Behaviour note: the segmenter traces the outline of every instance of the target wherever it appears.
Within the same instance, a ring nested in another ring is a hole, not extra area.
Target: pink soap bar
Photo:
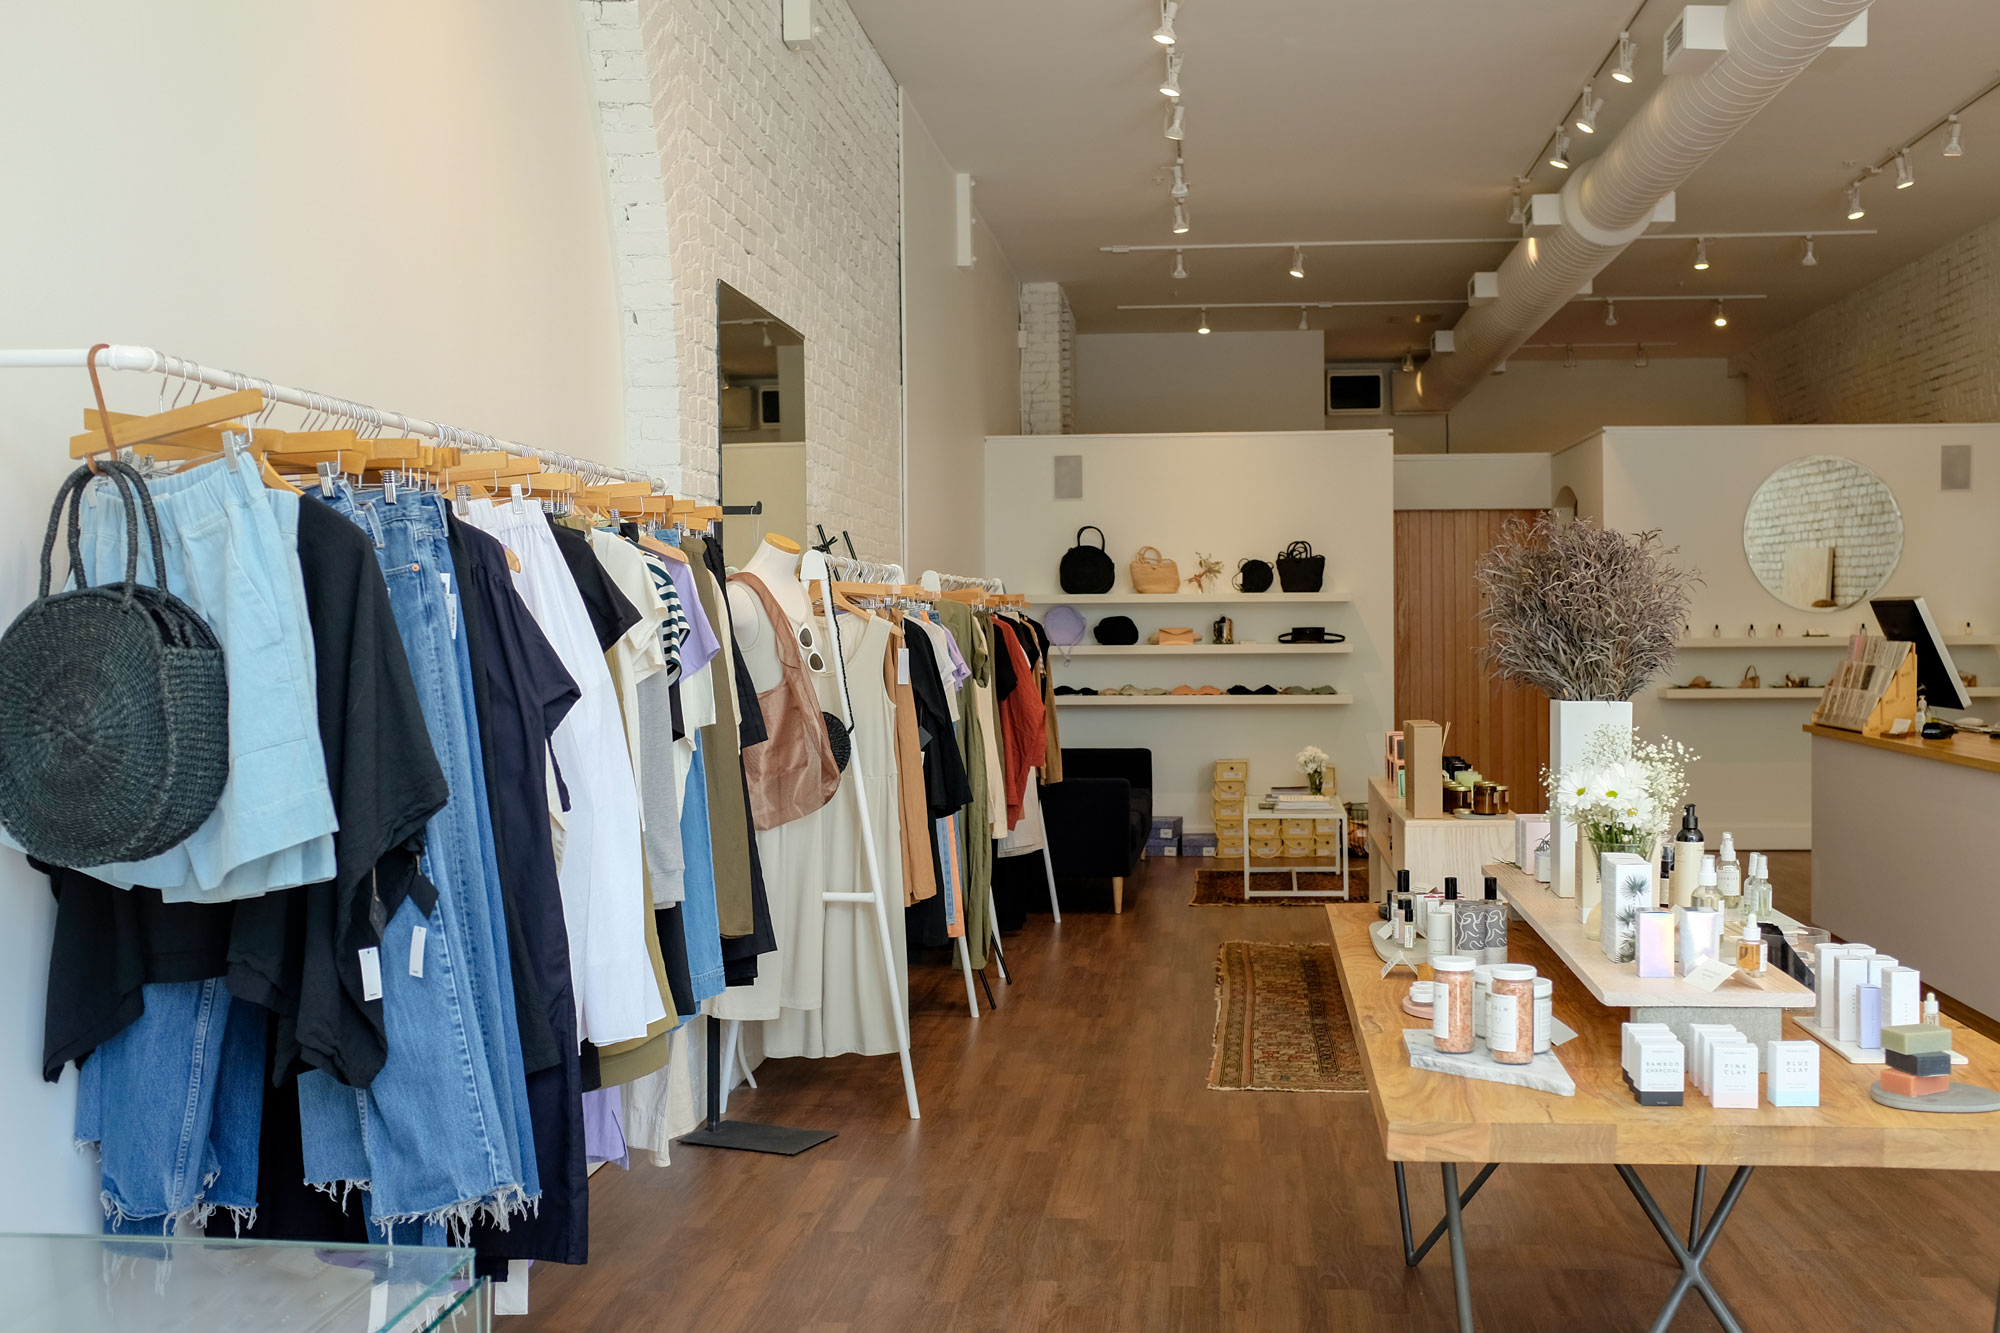
[[[1905,1096],[1917,1097],[1941,1093],[1948,1089],[1951,1081],[1949,1075],[1916,1076],[1886,1065],[1881,1071],[1879,1081],[1884,1090]]]

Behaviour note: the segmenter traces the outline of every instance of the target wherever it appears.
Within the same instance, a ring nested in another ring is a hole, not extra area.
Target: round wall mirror
[[[1834,610],[1854,605],[1879,590],[1897,567],[1903,547],[1903,520],[1892,490],[1877,474],[1851,459],[1816,455],[1783,465],[1763,481],[1750,501],[1743,526],[1746,558],[1763,588],[1788,605],[1807,610]]]

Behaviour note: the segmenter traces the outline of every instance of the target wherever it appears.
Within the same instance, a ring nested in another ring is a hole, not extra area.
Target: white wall
[[[1319,430],[1339,425],[1325,420],[1320,377],[1324,359],[1322,334],[1308,331],[1078,335],[1076,339],[1076,430],[1081,433]]]
[[[144,343],[216,364],[587,456],[617,457],[623,433],[619,336],[609,224],[576,10],[527,0],[440,0],[420,6],[370,0],[329,7],[218,2],[199,23],[177,8],[122,1],[103,5],[10,4],[0,56],[0,122],[17,127],[5,151],[9,208],[0,211],[7,346],[78,346],[104,340]],[[70,1149],[74,1074],[51,1089],[38,1076],[51,902],[44,879],[7,852],[0,863],[0,1188],[13,1230],[97,1229],[96,1187],[89,1160]],[[0,613],[9,617],[28,600],[49,498],[68,465],[62,442],[79,428],[90,388],[79,372],[0,371],[0,453],[12,481],[0,498]],[[153,411],[158,381],[114,374],[106,388],[114,409]]]
[[[1326,589],[1346,594],[1346,605],[1205,605],[1192,597],[1162,597],[1138,608],[1081,606],[1092,625],[1105,614],[1131,614],[1143,637],[1161,626],[1192,626],[1207,638],[1211,620],[1225,611],[1235,618],[1237,638],[1272,644],[1291,625],[1322,624],[1348,635],[1352,654],[1292,657],[1078,657],[1057,666],[1059,683],[1074,685],[1333,684],[1355,704],[1321,709],[1243,706],[1098,708],[1058,706],[1065,746],[1144,746],[1154,751],[1156,811],[1184,816],[1188,830],[1211,828],[1212,762],[1221,758],[1249,758],[1256,789],[1297,780],[1294,756],[1306,743],[1318,744],[1334,757],[1341,797],[1365,801],[1393,708],[1392,443],[1387,431],[996,438],[986,441],[986,568],[1043,607],[1060,602],[1056,565],[1082,523],[1104,528],[1122,589],[1130,587],[1126,566],[1139,546],[1156,545],[1190,575],[1198,551],[1210,553],[1231,572],[1243,555],[1269,559],[1291,540],[1306,539],[1327,556]],[[1053,500],[1053,458],[1067,454],[1083,455],[1084,499]]]
[[[1020,352],[1016,342],[1020,287],[1003,251],[975,210],[973,232],[974,265],[958,268],[955,173],[906,96],[903,105],[903,247],[905,394],[905,565],[913,572],[928,568],[975,575],[983,555],[983,438],[1020,432]]]
[[[1865,605],[1817,613],[1787,606],[1762,589],[1743,555],[1742,520],[1753,490],[1786,461],[1817,454],[1844,455],[1872,469],[1889,484],[1902,511],[1905,529],[1903,558],[1882,592],[1924,596],[1945,632],[1955,635],[1967,619],[1983,634],[2000,633],[2000,525],[1993,518],[2000,481],[2000,425],[1887,425],[1612,430],[1602,435],[1602,514],[1607,525],[1630,531],[1656,528],[1702,576],[1690,613],[1698,637],[1719,622],[1725,637],[1741,637],[1754,621],[1761,640],[1782,622],[1792,646],[1684,652],[1665,683],[1681,683],[1701,673],[1719,685],[1735,685],[1748,665],[1756,666],[1766,687],[1790,671],[1824,684],[1839,649],[1800,647],[1795,637],[1808,628],[1841,636],[1871,618]],[[1635,701],[1635,722],[1644,732],[1672,734],[1704,756],[1692,770],[1695,799],[1702,804],[1705,830],[1735,829],[1741,847],[1800,847],[1810,845],[1810,748],[1800,728],[1810,717],[1812,700],[1663,700],[1650,691]],[[1947,493],[1939,491],[1939,445],[1966,442],[1973,446],[1973,490]],[[1960,669],[1979,674],[1982,685],[2000,685],[2000,652],[1970,647],[1953,650]],[[1975,710],[1992,717],[1992,701],[1975,700]]]
[[[1603,427],[1624,426],[1728,425],[1747,421],[1745,380],[1728,375],[1728,362],[1719,358],[1676,358],[1653,356],[1646,367],[1636,367],[1630,359],[1580,359],[1573,369],[1557,361],[1515,360],[1505,374],[1491,375],[1449,414],[1449,452],[1555,452]]]
[[[1546,509],[1552,502],[1552,455],[1545,453],[1513,454],[1399,454],[1394,461],[1394,506],[1397,510]]]

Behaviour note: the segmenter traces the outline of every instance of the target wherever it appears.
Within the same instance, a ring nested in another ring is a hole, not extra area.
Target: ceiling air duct
[[[1561,191],[1560,225],[1523,240],[1499,267],[1496,300],[1473,306],[1457,324],[1451,354],[1433,356],[1414,377],[1402,377],[1397,411],[1448,411],[1531,336],[1614,258],[1647,231],[1658,203],[1678,187],[1866,12],[1873,0],[1734,0],[1723,15],[1723,52],[1698,72],[1670,75],[1600,156],[1572,174]]]

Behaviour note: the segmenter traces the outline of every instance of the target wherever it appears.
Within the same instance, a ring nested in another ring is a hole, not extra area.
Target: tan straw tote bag
[[[1172,594],[1178,591],[1180,580],[1176,563],[1162,555],[1157,548],[1149,545],[1140,549],[1135,555],[1129,568],[1134,592],[1144,594]]]

